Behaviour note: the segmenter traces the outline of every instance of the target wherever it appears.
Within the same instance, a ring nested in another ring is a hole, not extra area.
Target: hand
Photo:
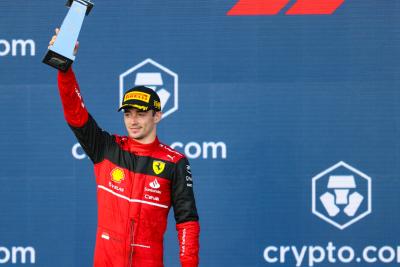
[[[59,28],[56,28],[55,31],[55,35],[53,35],[51,40],[50,40],[48,48],[50,49],[50,48],[54,43],[56,39],[59,32]],[[74,48],[73,54],[76,55],[79,47],[79,41],[77,41]]]

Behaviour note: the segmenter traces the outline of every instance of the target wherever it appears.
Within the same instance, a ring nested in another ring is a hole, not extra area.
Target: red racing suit
[[[142,144],[130,138],[110,134],[100,129],[85,107],[73,72],[71,68],[67,73],[58,72],[58,86],[66,120],[85,152],[94,164],[97,188],[98,214],[98,223],[94,261],[94,267],[163,267],[163,238],[166,228],[169,209],[173,206],[180,247],[180,259],[182,267],[191,267],[198,266],[199,236],[200,229],[194,196],[192,178],[189,163],[184,155],[159,142],[158,137],[152,144]]]

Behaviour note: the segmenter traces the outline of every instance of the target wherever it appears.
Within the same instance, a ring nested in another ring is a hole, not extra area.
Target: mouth
[[[141,128],[140,127],[138,128],[129,128],[131,132],[135,133],[139,132]]]

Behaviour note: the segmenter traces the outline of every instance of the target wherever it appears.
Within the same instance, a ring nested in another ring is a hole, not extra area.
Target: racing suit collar
[[[154,141],[151,143],[147,144],[143,144],[131,138],[128,138],[128,146],[130,151],[133,152],[144,154],[150,153],[159,146],[160,143],[158,137],[156,137]]]

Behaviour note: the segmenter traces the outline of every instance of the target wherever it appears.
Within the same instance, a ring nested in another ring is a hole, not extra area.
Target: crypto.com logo
[[[297,1],[289,0],[239,0],[235,5],[235,6],[228,11],[227,15],[232,16],[245,16],[268,15],[276,15],[286,7],[289,7],[285,13],[287,15],[328,15],[332,14],[343,4],[345,0],[295,0]]]
[[[164,118],[177,110],[178,110],[178,75],[172,71],[151,59],[149,58],[130,68],[119,76],[119,105],[121,104],[124,91],[136,86],[143,85],[155,90],[159,96],[161,101],[161,108],[163,113],[162,118]]]
[[[342,161],[322,172],[312,178],[312,212],[317,216],[329,223],[342,230],[371,213],[371,178],[360,171]]]

